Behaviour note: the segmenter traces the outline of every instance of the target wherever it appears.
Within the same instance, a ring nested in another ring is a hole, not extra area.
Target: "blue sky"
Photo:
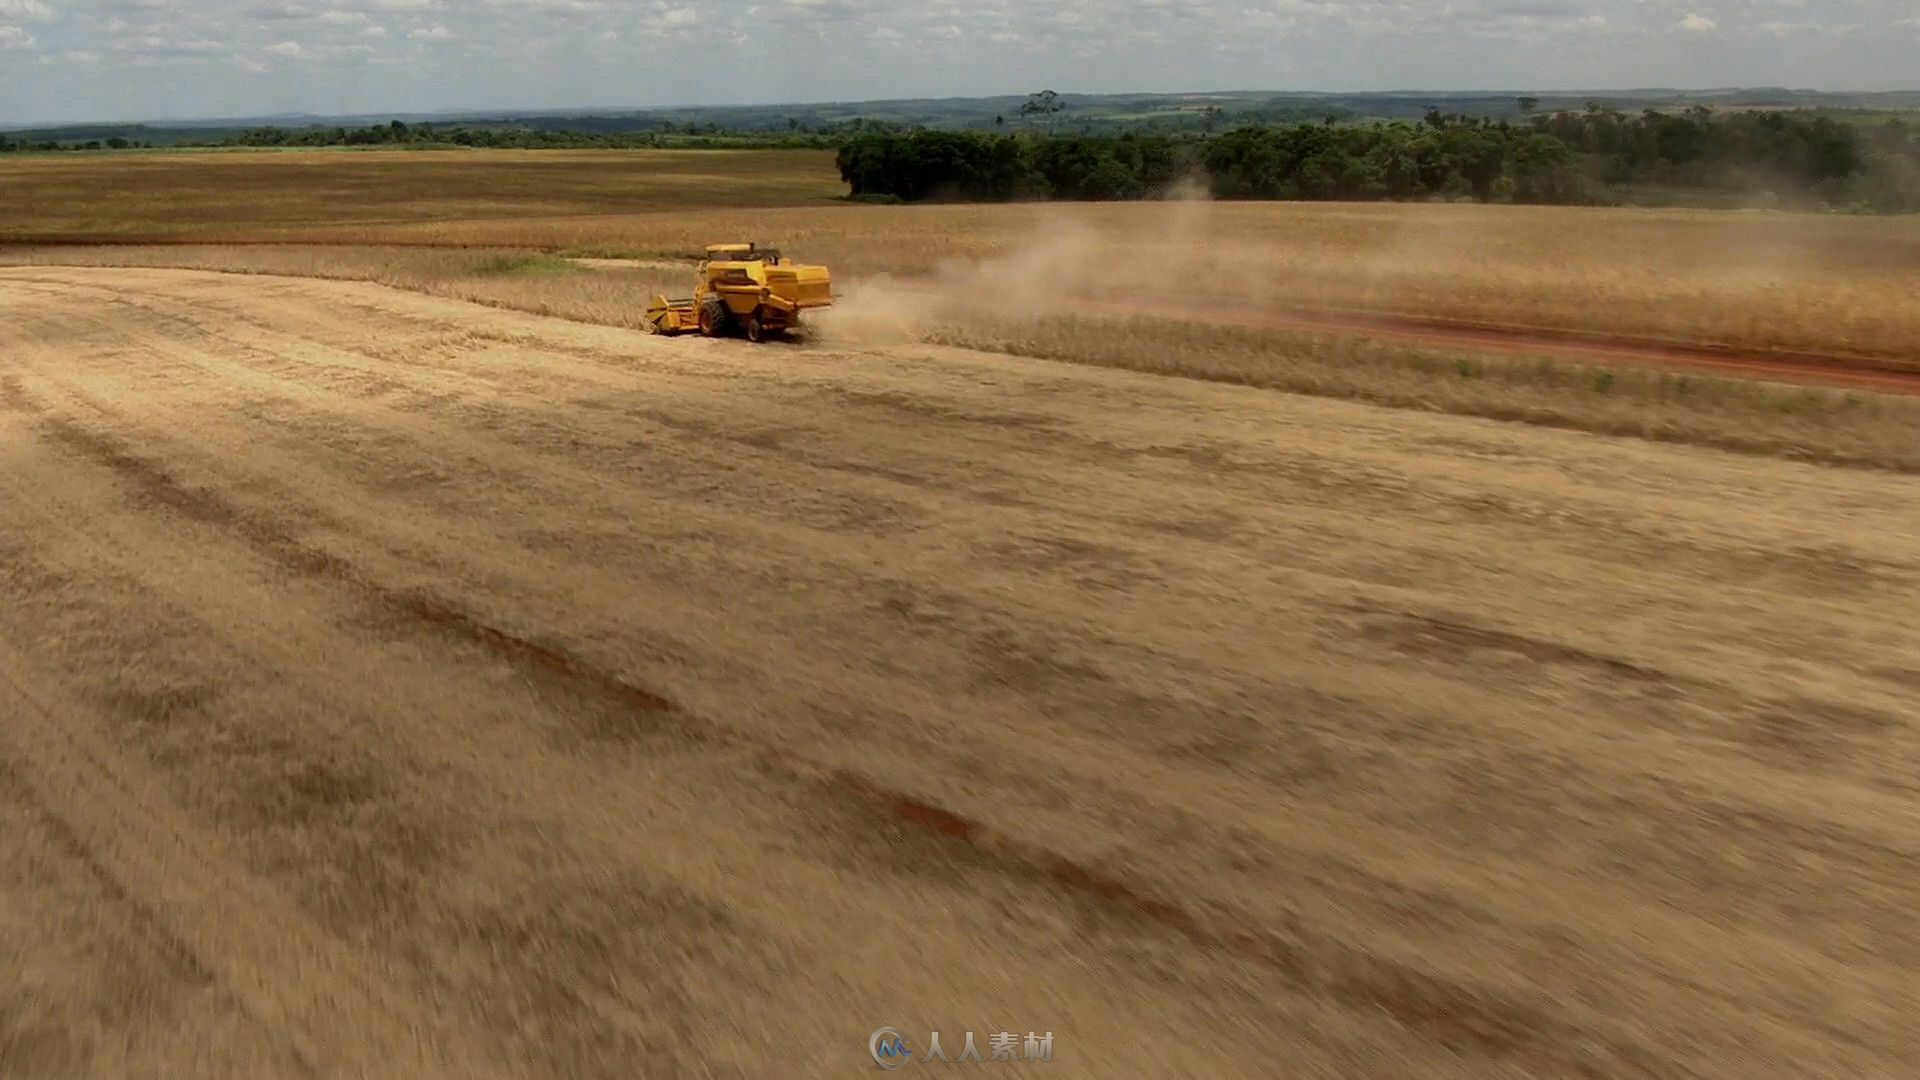
[[[1779,85],[1825,89],[1911,89],[1920,83],[1920,3],[1915,0],[1114,0],[1041,3],[1000,0],[734,0],[723,4],[685,0],[239,0],[0,0],[0,123],[247,115],[282,112],[354,113],[474,108],[740,103],[1022,93],[1044,87],[1087,92],[1240,89],[1589,89],[1655,86]]]

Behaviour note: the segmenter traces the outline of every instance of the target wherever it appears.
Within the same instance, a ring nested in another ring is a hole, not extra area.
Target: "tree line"
[[[701,146],[772,145],[825,148],[838,144],[826,137],[807,134],[750,134],[727,131],[713,124],[660,122],[653,130],[578,130],[537,123],[529,125],[456,125],[408,124],[396,119],[389,123],[358,128],[324,127],[293,129],[274,127],[254,128],[225,138],[218,145],[235,147],[444,146],[502,149],[638,149],[671,146]]]
[[[985,201],[1032,199],[1111,200],[1151,197],[1182,178],[1203,177],[1216,197],[1227,199],[1388,200],[1440,199],[1553,204],[1607,204],[1650,190],[1775,194],[1783,201],[1882,212],[1920,211],[1920,127],[1896,120],[1872,129],[1819,116],[1783,112],[1715,114],[1707,110],[1629,115],[1598,106],[1513,122],[1430,112],[1423,121],[1349,126],[1328,123],[1244,126],[1204,139],[1132,133],[1113,136],[920,131],[858,135],[842,143],[837,163],[854,199]]]
[[[954,132],[861,136],[848,141],[839,152],[838,165],[854,199],[985,201],[1027,199],[1116,200],[1149,197],[1188,177],[1205,177],[1216,197],[1230,199],[1382,200],[1445,197],[1532,202],[1588,202],[1576,153],[1550,135],[1495,125],[1464,124],[1429,130],[1402,123],[1354,127],[1302,124],[1278,127],[1240,127],[1208,140],[1151,135],[1023,137]]]
[[[22,132],[14,139],[0,133],[0,152],[96,151],[106,149],[143,149],[158,145],[176,148],[307,148],[356,147],[532,149],[639,149],[661,147],[752,147],[777,146],[826,149],[838,146],[841,140],[827,134],[793,131],[778,133],[731,131],[710,123],[658,123],[650,130],[577,130],[534,123],[527,125],[439,125],[394,121],[361,127],[327,126],[296,128],[269,126],[219,133],[212,137],[174,137],[161,142],[115,136],[104,138],[50,138],[39,132]]]
[[[101,139],[62,141],[48,139],[12,138],[0,133],[0,153],[15,152],[49,152],[65,150],[79,150],[96,151],[101,150],[146,149],[153,145],[144,140],[133,140],[118,136]]]
[[[1676,114],[1651,110],[1630,114],[1592,104],[1583,112],[1562,112],[1533,119],[1534,126],[1582,154],[1590,177],[1606,187],[1641,187],[1738,192],[1768,191],[1809,198],[1834,206],[1896,212],[1920,210],[1920,124],[1894,117],[1872,126],[1853,124],[1818,114],[1781,111],[1748,111],[1719,114],[1699,106]]]
[[[1216,197],[1232,199],[1450,200],[1568,204],[1646,201],[1700,202],[1715,194],[1745,202],[1769,192],[1782,203],[1882,212],[1920,211],[1920,122],[1894,118],[1869,126],[1810,112],[1689,110],[1625,112],[1600,104],[1539,115],[1537,97],[1518,98],[1519,119],[1472,117],[1431,109],[1420,122],[1243,123],[1219,133],[1065,133],[1056,128],[1061,98],[1036,94],[1017,112],[1018,132],[926,130],[866,119],[811,132],[795,121],[786,132],[733,132],[709,123],[655,121],[652,130],[611,130],[632,118],[613,118],[595,130],[569,130],[583,118],[542,118],[536,123],[408,124],[399,120],[363,127],[257,128],[190,143],[167,131],[171,144],[247,147],[440,146],[523,149],[772,146],[837,148],[840,173],[856,199],[994,201],[1029,199],[1111,200],[1150,197],[1183,179],[1203,176]],[[0,135],[0,152],[140,148],[147,141],[122,137],[57,139],[54,131]]]

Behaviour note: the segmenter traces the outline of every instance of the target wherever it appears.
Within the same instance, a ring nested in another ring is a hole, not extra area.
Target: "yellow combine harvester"
[[[825,266],[797,264],[776,250],[759,248],[749,243],[709,245],[691,297],[674,299],[657,294],[646,315],[647,330],[660,334],[674,334],[695,330],[713,338],[739,332],[757,343],[799,326],[802,311],[832,305],[831,275]]]

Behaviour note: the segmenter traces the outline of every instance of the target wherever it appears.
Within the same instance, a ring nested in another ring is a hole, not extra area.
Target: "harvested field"
[[[949,262],[999,267],[1006,285],[975,282],[996,304],[1045,309],[1062,306],[1053,286],[1066,282],[1150,312],[1205,304],[1263,316],[1328,310],[1351,317],[1439,320],[1525,332],[1568,331],[1740,350],[1855,356],[1912,367],[1920,355],[1920,312],[1911,283],[1920,277],[1920,217],[1878,218],[1835,215],[1480,205],[1166,202],[1086,205],[862,206],[830,203],[845,192],[828,151],[647,151],[341,151],[20,156],[0,160],[0,245],[37,241],[503,248],[614,257],[685,255],[717,239],[758,239],[833,265],[843,281],[937,273]]]
[[[1164,310],[1112,298],[1095,282],[1057,283],[1072,305],[1041,310],[1015,302],[1034,271],[1014,258],[957,265],[946,274],[914,280],[869,279],[841,286],[839,304],[809,331],[831,345],[937,344],[1610,434],[1621,434],[1795,459],[1920,473],[1920,372],[1860,359],[1741,354],[1528,334],[1500,334],[1365,318],[1265,316],[1257,309],[1218,314],[1185,306]],[[684,292],[691,266],[683,259],[625,260],[466,249],[183,245],[18,248],[0,252],[0,265],[171,267],[374,282],[441,296],[622,328],[640,328],[654,292]]]
[[[161,270],[30,266],[0,277],[0,860],[0,1072],[10,1075],[842,1076],[863,1068],[873,1028],[1053,1032],[1052,1075],[1098,1077],[1896,1077],[1920,1071],[1920,938],[1909,909],[1919,884],[1920,482],[1912,477],[920,344],[785,347],[657,338],[363,283]]]
[[[514,150],[321,150],[24,155],[0,158],[0,239],[42,238],[100,242],[137,237],[151,241],[230,238],[260,230],[318,230],[336,238],[358,228],[406,223],[660,211],[727,205],[775,206],[820,204],[844,193],[830,152],[799,150],[512,151]]]

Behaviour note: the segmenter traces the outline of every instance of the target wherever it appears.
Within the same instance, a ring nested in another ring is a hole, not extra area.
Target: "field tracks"
[[[1497,991],[1360,952],[1296,926],[1281,933],[1254,929],[1251,921],[1192,898],[1165,894],[843,767],[808,759],[751,733],[688,714],[677,703],[571,652],[501,629],[472,614],[473,606],[418,592],[389,589],[323,547],[309,544],[208,490],[183,484],[161,460],[136,451],[98,425],[125,421],[114,408],[68,390],[60,407],[50,408],[21,391],[15,379],[11,400],[38,416],[41,429],[52,441],[110,471],[146,505],[231,533],[283,568],[353,590],[359,597],[500,655],[536,678],[558,679],[642,716],[650,727],[666,722],[682,737],[746,750],[760,768],[813,786],[821,798],[861,808],[881,825],[957,849],[997,870],[1039,880],[1108,912],[1175,935],[1197,948],[1265,967],[1299,990],[1380,1015],[1453,1051],[1577,1071],[1583,1059],[1556,1047],[1560,1018],[1517,1001],[1505,1001]],[[225,877],[196,871],[202,892],[173,900],[205,921],[181,932],[185,941],[214,931],[230,913],[209,905],[205,890],[220,890],[237,909],[268,912],[271,924],[295,921],[302,932],[277,934],[271,942],[240,942],[255,970],[346,972],[338,979],[366,981],[338,946],[282,899],[259,900],[252,893],[273,891],[229,866]],[[69,791],[93,784],[81,805],[97,804],[119,815],[138,813],[189,836],[188,826],[148,809],[157,799],[120,796],[105,742],[44,769],[39,757],[26,757],[39,776]],[[276,1029],[293,1030],[300,1058],[322,1071],[358,1069],[358,1062],[336,1062],[322,1038],[298,1033],[337,1030],[340,1021],[325,1014],[333,998],[313,1002],[270,998],[248,1008]],[[360,1040],[371,1061],[416,1059],[424,1070],[444,1040],[407,1044],[406,1032],[429,1028],[428,1018],[418,1016],[401,1029]],[[349,981],[346,997],[387,1003],[377,1010],[383,1017],[410,1016],[405,995],[386,987],[362,991]],[[143,852],[167,850],[114,821],[86,825],[109,836],[134,838]],[[167,873],[158,866],[137,865],[115,872],[116,879],[141,882]],[[1630,1041],[1597,1051],[1619,1065],[1633,1056]],[[238,978],[236,961],[216,956],[207,966],[227,978]],[[283,960],[268,952],[273,943],[301,952]],[[93,414],[87,422],[63,414],[70,408]]]
[[[381,965],[320,930],[275,889],[240,869],[231,853],[177,811],[152,777],[111,747],[90,710],[38,675],[24,656],[0,640],[0,710],[9,716],[0,734],[21,777],[89,864],[168,935],[196,967],[212,974],[310,1073],[347,1076],[418,1075],[498,1076],[481,1061],[466,1059],[459,1041],[438,1030],[432,1010],[381,974]]]
[[[1206,1024],[1215,1056],[1154,1074],[1234,1076],[1241,1042],[1301,1031],[1301,1055],[1352,1064],[1351,1046],[1453,1075],[1654,1076],[1839,1059],[1871,1072],[1904,1053],[1900,920],[1885,917],[1908,863],[1910,738],[1868,664],[1895,671],[1911,622],[1891,594],[1910,581],[1901,478],[1788,464],[941,348],[765,351],[541,320],[365,285],[140,272],[37,274],[0,336],[0,499],[0,580],[22,586],[0,714],[24,691],[42,716],[5,734],[46,811],[212,989],[254,972],[259,1000],[222,1007],[311,1073],[380,1067],[326,1044],[360,1026],[348,1000],[374,1001],[370,1043],[451,1073],[463,1059],[541,1074],[620,1076],[635,1047],[691,1047],[660,1075],[732,1075],[667,1025],[693,1014],[731,1028],[741,1076],[770,1048],[887,1000],[900,975],[869,963],[925,936],[967,979],[921,987],[923,1009],[966,998],[1113,1027],[1116,1065],[1186,1023]],[[262,976],[274,947],[339,979],[281,988]],[[90,855],[122,829],[116,813],[186,836]],[[231,944],[204,939],[258,893],[262,916]],[[229,883],[239,902],[196,916],[203,892]],[[1774,515],[1750,490],[1812,509]],[[1832,887],[1848,874],[1884,889],[1856,895]],[[1161,1020],[1170,1001],[1207,1015]]]

